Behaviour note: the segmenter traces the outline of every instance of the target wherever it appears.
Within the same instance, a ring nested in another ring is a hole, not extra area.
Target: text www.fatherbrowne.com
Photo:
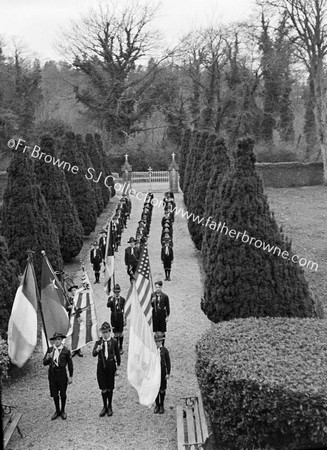
[[[225,222],[213,222],[211,215],[205,221],[204,217],[195,216],[194,213],[185,212],[182,208],[174,208],[176,215],[181,213],[182,217],[185,217],[203,226],[208,227],[212,230],[218,232],[223,233],[236,240],[241,239],[241,242],[253,245],[257,248],[266,251],[275,255],[276,253],[284,259],[286,259],[294,263],[298,263],[302,267],[306,267],[316,271],[318,270],[318,263],[306,259],[297,255],[290,255],[287,250],[282,251],[278,246],[274,246],[264,242],[254,237],[250,237],[246,231],[241,232],[234,229],[229,229]]]

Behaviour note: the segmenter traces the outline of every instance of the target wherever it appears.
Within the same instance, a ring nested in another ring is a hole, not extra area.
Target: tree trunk
[[[324,83],[324,73],[323,69],[322,62],[318,62],[320,63],[316,63],[316,69],[313,75],[314,93],[314,112],[316,125],[317,137],[318,142],[322,158],[324,171],[324,185],[327,185],[327,118],[326,89]]]

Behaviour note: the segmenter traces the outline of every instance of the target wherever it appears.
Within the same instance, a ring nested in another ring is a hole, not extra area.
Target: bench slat
[[[181,405],[177,405],[176,409],[177,419],[177,434],[178,446],[178,450],[185,450],[184,444],[185,440],[184,429],[183,408]]]
[[[7,427],[4,430],[4,447],[5,449],[16,427],[18,427],[19,420],[20,420],[22,415],[23,414],[19,413],[12,416],[12,420],[7,423]]]
[[[201,393],[200,392],[198,398],[199,408],[199,412],[201,421],[202,429],[202,435],[203,441],[204,443],[209,436],[209,434],[207,424],[204,412],[204,410]]]
[[[193,407],[187,407],[189,406],[185,407],[186,415],[187,429],[188,435],[188,439],[187,443],[190,443],[191,445],[188,448],[191,450],[195,450],[195,446],[193,445],[191,444],[193,443],[197,442],[195,437],[194,418],[194,412]]]
[[[195,402],[194,411],[194,415],[196,427],[196,438],[197,442],[204,442],[204,440],[202,434],[202,429],[200,421],[199,410],[199,406],[198,401]]]

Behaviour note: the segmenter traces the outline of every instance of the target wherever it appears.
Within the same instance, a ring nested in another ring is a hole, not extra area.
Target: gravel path
[[[53,401],[49,396],[47,374],[47,368],[42,365],[42,349],[38,346],[28,363],[21,370],[15,370],[15,376],[11,382],[5,383],[3,391],[3,404],[16,406],[23,414],[20,424],[24,439],[15,431],[7,449],[69,450],[78,449],[101,449],[120,450],[125,449],[152,450],[177,449],[176,406],[182,397],[195,394],[198,389],[196,377],[194,372],[195,356],[194,346],[202,333],[210,327],[210,323],[199,307],[202,293],[202,281],[200,254],[195,248],[188,232],[186,219],[176,215],[174,226],[174,249],[175,259],[171,275],[172,281],[163,283],[163,291],[170,297],[171,313],[165,346],[169,349],[172,363],[172,372],[168,384],[165,406],[166,412],[162,415],[153,414],[153,408],[147,408],[139,404],[137,394],[127,380],[128,328],[125,328],[124,352],[113,398],[113,416],[99,418],[102,402],[96,379],[96,367],[97,359],[92,356],[93,343],[83,348],[84,358],[74,357],[74,383],[67,388],[67,420],[58,419],[54,421],[49,420],[54,411]],[[116,255],[116,281],[121,285],[122,295],[126,297],[129,286],[129,282],[124,263],[124,249],[130,236],[134,236],[143,206],[143,202],[133,198],[132,216],[122,238],[122,245]],[[162,209],[154,206],[149,241],[149,254],[153,280],[164,279],[164,273],[160,258],[160,245]],[[99,219],[97,229],[85,242],[81,255],[85,262],[85,267],[92,283],[94,278],[89,259],[89,252],[91,243],[116,207],[117,198],[114,198]],[[101,284],[93,285],[99,327],[104,320],[109,320],[109,311],[106,306],[107,297]],[[75,263],[65,267],[66,272],[75,273],[79,266]],[[175,196],[178,207],[184,207],[181,192]],[[155,197],[162,200],[164,189],[157,193],[154,189]],[[147,192],[147,186],[137,185],[138,191]],[[78,272],[76,279],[81,279]]]

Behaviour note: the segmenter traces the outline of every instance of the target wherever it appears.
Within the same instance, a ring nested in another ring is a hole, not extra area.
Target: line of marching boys
[[[127,227],[127,219],[130,219],[131,209],[131,201],[129,197],[125,194],[123,194],[118,204],[114,215],[111,221],[112,231],[112,235],[114,251],[118,251],[118,248],[121,244],[121,239],[123,230]],[[95,279],[94,283],[100,283],[100,275],[101,265],[102,261],[105,265],[106,254],[105,256],[107,241],[108,225],[100,232],[100,237],[99,242],[94,240],[93,245],[90,254],[90,259],[93,269],[95,275]]]
[[[131,245],[125,249],[125,255],[124,257],[127,273],[129,275],[131,283],[134,278],[134,274],[135,274],[140,257],[143,244],[147,241],[151,224],[153,205],[151,202],[153,198],[153,194],[150,190],[145,197],[141,218],[141,219],[138,223],[135,238],[131,236],[128,242]]]
[[[161,222],[162,227],[161,242],[161,259],[164,267],[165,275],[165,281],[171,281],[170,275],[172,263],[174,258],[173,247],[173,227],[176,204],[174,200],[174,194],[171,192],[166,192],[163,200],[164,208],[164,215]]]
[[[98,358],[97,369],[97,379],[103,402],[103,406],[99,416],[112,416],[112,400],[115,383],[115,377],[118,373],[116,368],[120,366],[123,352],[123,329],[126,323],[126,318],[124,313],[125,305],[125,298],[120,295],[120,286],[116,283],[113,289],[113,295],[108,297],[107,306],[111,311],[111,325],[105,320],[100,329],[102,336],[96,341],[92,352],[93,356]],[[49,339],[54,344],[47,350],[42,363],[49,366],[48,374],[50,394],[54,401],[56,409],[50,420],[54,420],[60,417],[64,420],[68,417],[65,411],[67,385],[72,383],[73,375],[72,355],[67,347],[62,343],[66,336],[60,333],[56,333]],[[164,345],[166,331],[170,313],[169,297],[162,290],[163,281],[155,281],[155,290],[151,297],[152,314],[154,339],[160,352],[161,370],[160,388],[155,401],[154,413],[164,414],[164,402],[167,385],[171,370],[170,353]],[[125,262],[130,280],[134,279],[134,275],[140,255],[142,244],[147,241],[151,221],[153,205],[152,203],[153,195],[150,190],[145,199],[141,219],[138,225],[135,239],[131,237],[128,242],[130,246],[125,250]],[[130,217],[131,207],[126,208],[122,205],[117,208],[115,216],[124,223],[120,233],[126,225],[126,220]],[[168,213],[169,218],[173,220],[174,198],[170,195],[165,200],[165,217]],[[105,248],[106,231],[104,230],[100,239],[101,249]],[[117,250],[122,239],[117,232]],[[99,271],[92,261],[92,249],[91,254],[91,260],[95,274]],[[129,199],[124,196],[121,202],[127,204]],[[72,294],[77,287],[73,285],[70,289]],[[100,267],[104,255],[101,250]],[[164,260],[166,279],[170,278],[166,270]],[[171,245],[172,250],[172,226],[171,229]],[[94,282],[99,282],[99,274]],[[68,377],[66,371],[68,367]]]

